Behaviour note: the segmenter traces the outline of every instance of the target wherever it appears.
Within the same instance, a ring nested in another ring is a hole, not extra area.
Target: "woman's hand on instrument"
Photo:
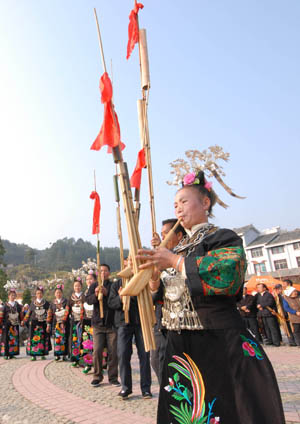
[[[161,241],[160,237],[158,233],[155,233],[154,232],[153,237],[151,241],[151,246],[155,248],[156,248],[160,245]]]
[[[51,325],[49,324],[47,324],[46,331],[48,333],[50,333],[51,329]]]
[[[135,257],[146,262],[139,266],[139,270],[150,268],[154,266],[161,270],[167,268],[172,267],[176,268],[177,263],[180,256],[174,254],[169,250],[165,248],[158,248],[153,250],[143,249],[138,250],[138,255]]]
[[[107,288],[106,288],[103,286],[102,285],[101,291],[104,296],[107,296],[108,292]]]
[[[98,285],[95,289],[95,296],[97,297],[99,293],[99,287]]]

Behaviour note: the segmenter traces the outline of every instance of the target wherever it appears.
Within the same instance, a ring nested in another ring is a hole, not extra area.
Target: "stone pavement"
[[[123,424],[155,424],[158,390],[156,379],[153,375],[154,383],[152,389],[154,396],[151,400],[143,400],[140,393],[138,362],[135,354],[133,360],[133,395],[125,402],[116,395],[120,389],[112,386],[105,382],[98,388],[94,388],[89,385],[93,375],[83,375],[80,369],[73,369],[68,362],[61,362],[55,363],[51,358],[45,361],[30,362],[24,355],[24,350],[20,358],[7,361],[0,357],[0,424],[35,424],[39,423],[70,424],[76,423]],[[300,424],[300,348],[284,346],[279,348],[267,347],[266,351],[273,364],[277,377],[283,401],[287,424]]]

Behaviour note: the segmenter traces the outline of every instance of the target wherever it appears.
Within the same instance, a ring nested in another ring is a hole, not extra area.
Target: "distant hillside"
[[[55,241],[51,247],[44,250],[33,249],[25,244],[20,244],[12,243],[7,240],[1,240],[5,249],[5,253],[3,259],[6,264],[11,264],[15,265],[28,264],[49,271],[57,271],[62,270],[69,271],[73,268],[78,268],[82,265],[82,261],[85,261],[89,258],[96,258],[96,247],[91,243],[80,238],[77,241],[73,238],[66,238]],[[100,249],[100,254],[101,262],[109,264],[112,271],[120,270],[119,248],[116,247],[112,248],[105,247]],[[127,248],[124,253],[128,255]]]

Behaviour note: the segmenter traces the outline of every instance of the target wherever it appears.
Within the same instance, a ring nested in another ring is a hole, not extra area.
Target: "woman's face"
[[[88,274],[86,278],[86,283],[88,287],[94,282],[95,282],[93,275],[89,274]]]
[[[191,229],[194,225],[207,222],[207,218],[206,211],[208,211],[210,205],[210,201],[208,197],[204,196],[197,192],[197,189],[189,188],[183,188],[176,193],[174,205],[176,217],[180,220],[184,228]]]
[[[57,299],[61,299],[62,297],[62,291],[60,289],[56,289],[55,292],[55,298]]]
[[[16,297],[16,293],[14,292],[10,292],[8,296],[10,302],[11,300],[11,302],[15,301]]]
[[[80,293],[81,291],[81,287],[82,287],[80,282],[76,281],[74,284],[74,290],[76,293]]]
[[[43,292],[41,290],[37,290],[36,293],[36,298],[38,299],[42,299],[43,297]]]

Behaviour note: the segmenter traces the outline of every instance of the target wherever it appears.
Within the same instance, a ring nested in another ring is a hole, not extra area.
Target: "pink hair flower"
[[[208,180],[204,185],[204,186],[209,192],[211,190],[212,186],[212,182],[208,182]]]
[[[185,176],[183,180],[183,184],[185,185],[189,185],[194,183],[196,177],[195,173],[191,172],[193,173],[190,173],[186,175]]]

